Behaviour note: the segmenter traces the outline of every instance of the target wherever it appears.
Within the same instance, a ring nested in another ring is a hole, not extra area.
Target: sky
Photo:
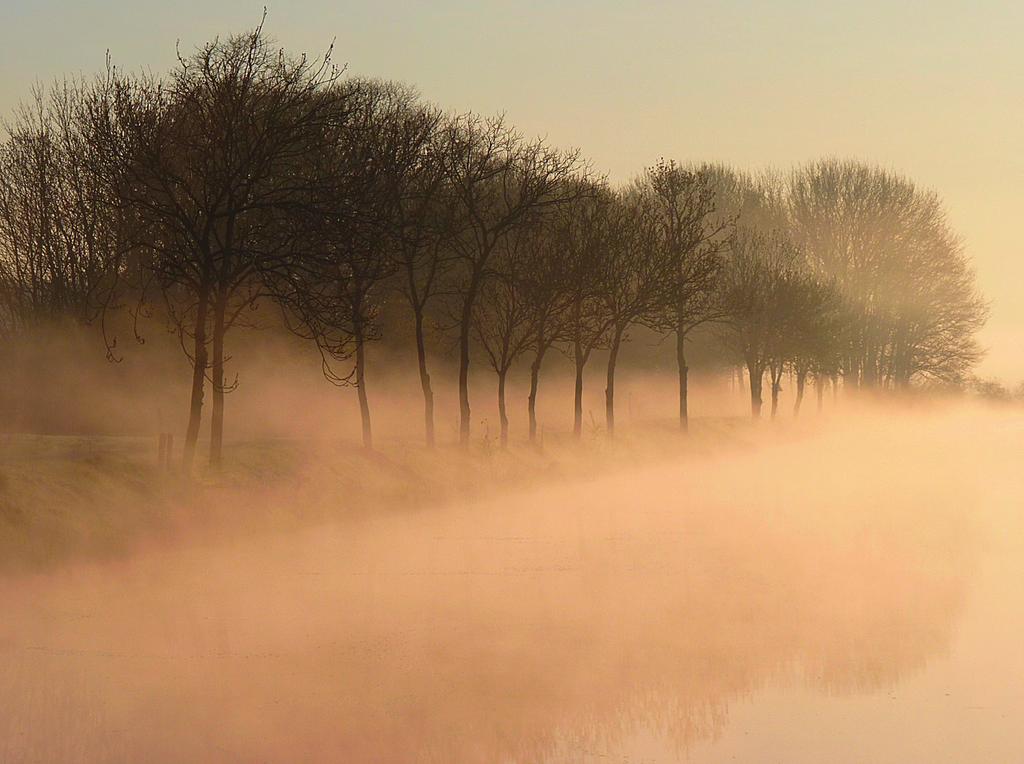
[[[335,59],[353,73],[406,81],[442,107],[504,114],[523,131],[566,147],[577,147],[614,180],[624,180],[660,158],[721,161],[744,167],[785,167],[826,155],[868,160],[909,176],[939,193],[975,264],[980,287],[991,302],[991,318],[980,339],[989,352],[978,372],[1014,385],[1024,379],[1024,255],[1019,228],[1024,201],[1024,2],[930,0],[926,2],[771,0],[664,1],[558,0],[399,2],[395,0],[268,0],[267,31],[293,52],[319,53],[334,41]],[[186,52],[212,37],[242,31],[259,23],[265,0],[0,0],[0,114],[8,115],[36,81],[102,70],[107,52],[122,68],[164,71],[174,64],[176,43]]]

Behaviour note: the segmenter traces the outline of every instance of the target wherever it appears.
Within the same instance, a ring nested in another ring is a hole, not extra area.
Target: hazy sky
[[[907,174],[941,194],[976,263],[981,287],[992,302],[992,317],[981,339],[991,351],[981,370],[1013,384],[1024,378],[1024,261],[1019,230],[1024,204],[1024,2],[911,2],[791,0],[672,2],[434,0],[430,2],[311,0],[302,3],[268,0],[268,31],[290,50],[318,52],[336,38],[336,59],[355,73],[406,80],[442,106],[488,112],[503,110],[523,131],[545,134],[556,144],[578,146],[613,178],[625,178],[660,157],[720,160],[743,166],[783,166],[828,154],[867,159]],[[0,0],[0,110],[5,116],[36,80],[101,69],[106,49],[120,66],[164,70],[173,63],[176,39],[186,51],[211,36],[242,30],[258,22],[265,0]]]

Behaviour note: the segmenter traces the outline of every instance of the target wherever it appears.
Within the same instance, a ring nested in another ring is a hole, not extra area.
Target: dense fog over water
[[[1020,598],[1019,446],[1024,420],[1014,412],[961,409],[859,412],[783,432],[764,427],[739,443],[686,457],[638,444],[644,460],[617,459],[621,466],[508,486],[426,508],[387,506],[348,520],[238,534],[181,533],[116,556],[5,576],[0,585],[0,758],[6,761],[597,761],[620,756],[629,761],[752,759],[765,749],[785,761],[1013,760],[1023,754],[1012,728],[1023,702],[1018,680],[1024,660],[1012,626],[1024,622]]]

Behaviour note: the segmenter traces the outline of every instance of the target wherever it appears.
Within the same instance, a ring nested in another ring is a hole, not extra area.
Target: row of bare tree
[[[110,66],[101,78],[42,90],[14,117],[0,151],[0,321],[8,333],[42,320],[106,321],[115,312],[166,317],[191,362],[191,396],[184,451],[186,469],[194,458],[207,388],[211,393],[211,464],[221,463],[225,395],[235,384],[226,374],[228,332],[255,320],[258,306],[275,305],[288,328],[317,344],[328,379],[357,388],[365,446],[373,447],[365,347],[382,334],[381,306],[401,294],[417,356],[427,444],[434,444],[434,392],[427,358],[431,332],[448,336],[458,355],[461,442],[470,440],[470,359],[480,353],[496,373],[502,444],[509,438],[505,383],[519,360],[530,363],[529,438],[537,437],[536,407],[543,363],[551,349],[563,350],[575,363],[575,433],[581,433],[584,369],[596,349],[607,349],[606,422],[614,432],[616,369],[622,345],[640,325],[676,339],[680,426],[688,426],[686,341],[697,327],[709,325],[749,373],[753,413],[759,415],[766,373],[776,413],[781,378],[788,369],[797,379],[797,411],[808,377],[861,386],[903,386],[918,378],[959,379],[979,357],[974,337],[986,314],[960,243],[948,227],[938,197],[891,173],[856,163],[825,160],[782,175],[751,176],[717,165],[684,166],[664,160],[615,189],[575,153],[524,137],[501,118],[443,113],[402,85],[341,76],[329,58],[292,57],[274,47],[259,27],[252,33],[206,44],[164,77],[128,75]]]

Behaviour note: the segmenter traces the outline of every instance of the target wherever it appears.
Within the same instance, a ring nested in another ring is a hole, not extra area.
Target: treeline
[[[721,166],[660,162],[621,187],[610,184],[579,155],[524,136],[500,117],[445,113],[403,85],[343,76],[325,57],[293,57],[273,46],[260,27],[252,33],[206,44],[165,76],[129,75],[111,66],[98,78],[42,89],[14,116],[0,150],[0,326],[8,336],[42,321],[99,322],[112,358],[122,352],[106,330],[112,315],[157,316],[175,331],[191,363],[191,391],[184,450],[185,468],[193,462],[207,389],[211,397],[211,464],[221,462],[225,395],[236,384],[225,375],[228,333],[255,320],[256,306],[276,306],[286,326],[319,347],[328,378],[357,388],[365,446],[373,447],[365,347],[382,336],[381,306],[400,297],[405,318],[399,328],[416,347],[427,444],[434,443],[434,390],[428,360],[428,333],[441,331],[458,357],[461,442],[470,440],[470,361],[485,361],[495,373],[503,444],[509,438],[505,385],[516,363],[529,364],[529,438],[537,434],[536,406],[545,359],[562,350],[575,364],[575,433],[581,433],[584,370],[596,350],[607,350],[606,423],[614,431],[616,368],[622,344],[638,326],[673,338],[678,369],[680,425],[688,424],[686,340],[705,325],[749,377],[752,411],[759,416],[766,378],[775,415],[783,373],[797,379],[797,411],[808,380],[872,388],[899,388],[920,380],[960,381],[980,356],[974,336],[986,317],[969,264],[936,195],[891,172],[854,162],[823,160],[787,172],[753,175]]]

